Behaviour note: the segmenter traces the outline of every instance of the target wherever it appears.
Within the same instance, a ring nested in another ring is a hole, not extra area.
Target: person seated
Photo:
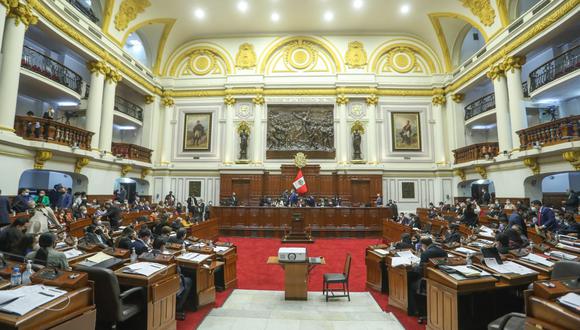
[[[44,265],[47,267],[52,267],[63,270],[68,270],[69,268],[68,262],[66,257],[64,253],[56,250],[54,248],[56,244],[56,236],[52,233],[42,233],[39,238],[39,250],[28,253],[25,258],[39,264]]]
[[[45,191],[44,190],[40,190],[38,193],[38,195],[34,196],[33,199],[35,203],[41,203],[48,206],[49,204],[50,206],[50,200]]]
[[[28,218],[20,217],[15,219],[13,223],[3,229],[0,233],[0,251],[16,254],[24,256],[23,254],[19,254],[17,246],[20,241],[23,237],[29,222]]]
[[[499,216],[504,214],[503,213],[499,206],[500,205],[493,205],[492,204],[491,209],[487,214],[488,217],[494,219],[498,219]]]
[[[394,247],[398,250],[405,249],[414,249],[414,246],[411,240],[411,235],[408,233],[403,233],[401,236],[401,241],[397,242]]]
[[[510,241],[509,238],[508,234],[504,232],[498,232],[496,235],[495,240],[495,244],[494,244],[500,254],[508,254],[510,249],[509,246]]]
[[[16,249],[13,253],[20,256],[25,256],[29,253],[35,251],[39,249],[38,240],[38,235],[29,234],[25,234],[20,240],[17,245]]]
[[[181,217],[177,217],[171,224],[171,229],[174,231],[176,231],[183,227],[183,219]]]
[[[181,228],[178,230],[177,231],[175,236],[168,237],[170,238],[166,241],[169,243],[178,244],[182,245],[183,244],[187,234],[187,230],[185,228]]]
[[[515,250],[523,248],[527,246],[528,244],[527,238],[521,233],[521,229],[519,226],[515,225],[503,232],[503,233],[507,235],[509,240],[509,242],[508,246],[510,250]]]
[[[411,228],[421,229],[422,226],[421,225],[420,219],[417,215],[411,214],[410,215],[410,220],[408,224]]]
[[[448,227],[449,229],[445,235],[445,238],[443,242],[445,244],[451,244],[460,243],[461,239],[461,234],[459,231],[459,227],[460,226],[455,223],[451,223]]]
[[[569,235],[579,237],[580,235],[580,224],[576,222],[576,221],[573,214],[568,212],[566,212],[563,217],[564,221],[562,226],[558,229],[558,234]]]
[[[515,225],[519,226],[521,229],[523,234],[527,237],[527,227],[526,223],[523,218],[524,210],[525,212],[525,208],[524,206],[520,204],[512,213],[509,217],[508,224],[509,228],[510,228]]]
[[[471,203],[467,203],[464,211],[461,217],[461,222],[465,224],[470,227],[476,227],[478,223],[478,218],[477,214],[474,209],[474,208]]]
[[[114,205],[108,202],[105,206],[106,210],[107,210],[105,214],[102,215],[103,219],[104,219],[108,220],[110,224],[113,229],[117,229],[120,225],[122,218],[122,211],[118,204]]]
[[[133,241],[135,238],[135,231],[132,227],[128,226],[129,227],[124,228],[122,232],[115,245],[118,248],[122,249],[131,250],[133,247]]]
[[[508,228],[509,230],[509,221],[506,215],[503,215],[498,217],[499,226],[498,227],[498,232],[505,232]]]
[[[166,226],[169,226],[168,219],[169,219],[168,215],[164,214],[163,213],[160,217],[160,219],[153,228],[152,232],[156,235],[161,235],[162,228]]]
[[[164,238],[169,238],[172,232],[172,228],[169,226],[164,226],[161,230],[161,234],[157,236],[166,237]]]
[[[85,230],[85,234],[84,239],[85,243],[88,244],[96,245],[102,248],[106,248],[110,246],[110,238],[104,234],[103,229],[95,226],[91,224],[91,225],[87,226]]]
[[[182,274],[179,265],[176,270],[180,277],[180,285],[179,289],[177,293],[176,302],[176,320],[184,320],[185,316],[184,307],[190,292],[193,285],[192,279],[183,275]],[[153,249],[151,252],[155,254],[161,254],[165,252],[165,247],[167,243],[167,239],[164,237],[157,237],[153,243]]]
[[[138,233],[138,238],[134,240],[132,246],[135,250],[138,256],[139,255],[150,250],[150,245],[152,234],[150,230],[148,229],[143,229]]]

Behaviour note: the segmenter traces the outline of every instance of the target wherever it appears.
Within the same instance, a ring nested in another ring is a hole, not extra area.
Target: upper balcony
[[[525,150],[537,147],[541,147],[559,144],[562,143],[580,140],[580,115],[576,115],[559,119],[524,129],[517,132],[520,139],[520,150]]]
[[[115,96],[115,103],[114,110],[115,110],[139,121],[143,122],[143,109],[139,106],[119,96]]]
[[[91,150],[91,140],[94,133],[85,130],[80,128],[49,119],[32,116],[23,116],[17,115],[15,118],[15,124],[14,128],[17,135],[28,140],[40,141],[80,148],[86,150]]]
[[[117,157],[149,163],[151,163],[151,158],[152,150],[137,145],[125,143],[112,142],[112,154],[116,155]]]
[[[480,114],[484,113],[493,109],[495,109],[495,93],[490,93],[480,98],[469,104],[464,108],[465,114],[465,119],[466,121]]]
[[[576,47],[554,58],[540,66],[529,74],[530,82],[530,92],[533,92],[542,87],[575,71],[580,68],[580,46],[576,46]]]
[[[499,150],[499,146],[497,142],[488,142],[484,143],[480,143],[471,145],[454,150],[453,149],[454,157],[454,164],[458,164],[465,163],[477,160],[488,160],[493,158],[498,155]]]
[[[81,2],[77,0],[67,0],[68,4],[69,3],[79,11],[85,16],[93,22],[95,23],[99,22],[99,20],[95,15],[92,9],[92,8],[87,7],[87,5],[86,5]]]

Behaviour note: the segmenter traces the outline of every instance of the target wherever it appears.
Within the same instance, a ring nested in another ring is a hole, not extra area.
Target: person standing
[[[174,196],[172,191],[169,191],[169,194],[165,196],[165,204],[170,207],[175,205],[175,196]]]
[[[11,208],[10,202],[7,196],[2,196],[2,192],[0,189],[0,226],[6,225],[10,223],[9,219],[9,215]]]
[[[512,228],[512,226],[516,225],[520,227],[524,236],[527,237],[527,226],[522,216],[524,211],[524,206],[519,204],[515,211],[513,211],[511,215],[509,217],[508,224],[508,228]]]
[[[532,207],[532,212],[537,213],[536,229],[544,231],[545,230],[552,232],[555,232],[557,228],[557,224],[553,210],[551,208],[543,206],[540,200],[536,200],[531,203]]]
[[[383,205],[383,199],[380,193],[378,193],[376,199],[376,207],[382,207]]]
[[[30,209],[29,201],[31,201],[31,198],[29,194],[29,190],[25,188],[20,188],[19,191],[18,196],[15,197],[12,206],[13,210],[17,213],[20,213],[25,212]]]
[[[232,195],[230,203],[231,206],[238,206],[239,201],[238,200],[235,192],[232,192]]]

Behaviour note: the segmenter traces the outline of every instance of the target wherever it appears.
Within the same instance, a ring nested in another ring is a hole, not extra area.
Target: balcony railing
[[[151,163],[151,158],[152,150],[139,146],[131,144],[124,143],[120,143],[112,142],[112,151],[113,155],[127,159],[135,160],[144,162]]]
[[[77,0],[66,0],[84,15],[92,21],[92,22],[96,23],[100,20],[94,15],[92,8],[88,8],[88,7]]]
[[[75,146],[87,150],[91,150],[91,141],[93,133],[77,127],[69,125],[56,121],[33,116],[15,116],[15,130],[17,135],[25,139],[30,140],[42,141],[52,143],[74,147]]]
[[[482,143],[470,145],[459,149],[453,150],[455,163],[456,164],[464,163],[477,160],[491,159],[498,155],[499,150],[499,146],[497,142],[489,142],[485,143]]]
[[[543,86],[580,68],[580,46],[578,46],[564,53],[545,63],[530,73],[530,93]]]
[[[480,114],[488,111],[495,108],[495,96],[493,92],[480,98],[469,104],[464,108],[465,112],[465,120],[472,118]]]
[[[115,96],[115,110],[116,110],[129,116],[139,120],[139,121],[143,121],[143,109],[139,106],[119,96]]]
[[[82,79],[80,75],[54,60],[29,47],[24,46],[22,55],[21,66],[27,69],[44,76],[76,92],[80,94],[82,87]]]
[[[524,97],[529,97],[529,92],[528,81],[524,81],[523,83],[522,81],[522,89]]]
[[[563,118],[531,127],[523,130],[517,131],[520,139],[520,150],[532,149],[535,146],[548,146],[571,141],[580,140],[580,115]]]

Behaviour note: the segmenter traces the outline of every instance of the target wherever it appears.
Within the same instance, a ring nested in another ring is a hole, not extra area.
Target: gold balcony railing
[[[535,146],[548,146],[571,141],[580,140],[580,115],[576,115],[559,119],[524,129],[517,132],[520,139],[520,150],[532,149]]]

